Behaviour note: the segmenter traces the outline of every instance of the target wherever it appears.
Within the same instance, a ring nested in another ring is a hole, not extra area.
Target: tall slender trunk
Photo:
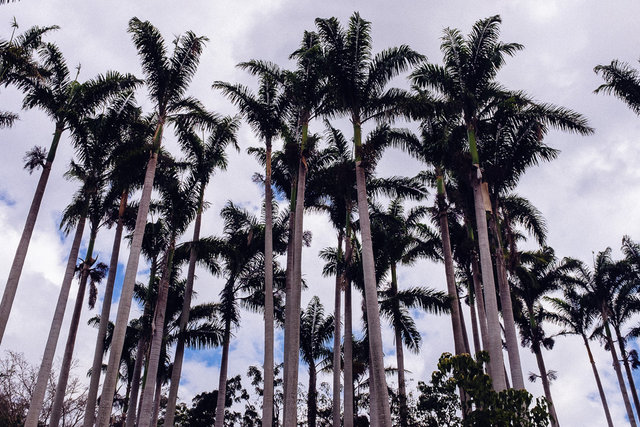
[[[154,392],[157,380],[157,376],[163,344],[165,325],[165,318],[169,287],[170,278],[173,265],[173,259],[176,236],[172,235],[170,244],[166,252],[162,270],[162,274],[158,292],[152,330],[151,347],[150,347],[144,394],[141,405],[139,427],[149,427],[153,418],[153,406]]]
[[[98,426],[103,427],[108,426],[117,382],[119,366],[132,302],[133,291],[139,263],[139,259],[154,180],[158,157],[158,153],[154,150],[151,154],[146,169],[145,178],[133,235],[119,302],[117,315],[113,335],[107,370],[102,390],[97,422]],[[162,133],[162,121],[160,122],[153,140],[157,142],[158,149]]]
[[[79,219],[67,262],[64,276],[47,340],[43,357],[37,379],[36,385],[32,394],[29,409],[25,423],[25,427],[35,427],[37,426],[43,403],[60,332],[72,281],[74,274],[82,237],[86,220],[84,213],[80,219]]]
[[[91,266],[93,263],[93,252],[97,231],[98,224],[92,224],[91,229],[90,238],[83,265],[76,299],[69,329],[69,331],[55,393],[49,422],[52,427],[57,427],[61,419],[66,388],[71,367],[74,348],[81,314],[85,296],[87,283]]]
[[[345,270],[343,273],[343,280],[345,292],[344,302],[345,308],[344,355],[344,415],[343,423],[344,427],[353,427],[354,421],[354,398],[353,375],[353,343],[352,320],[352,291],[351,282],[347,275],[346,271],[350,264],[352,251],[351,236],[350,214],[351,210],[348,204],[347,215],[347,224],[345,230],[346,237],[345,244]]]
[[[472,293],[470,287],[468,296],[469,300],[470,314],[472,325],[472,330],[474,345],[475,354],[482,349],[480,342],[480,336],[478,328],[478,321],[477,317],[475,299]]]
[[[273,221],[271,177],[272,173],[271,166],[272,148],[271,137],[266,140],[265,197],[265,300],[264,317],[265,339],[264,360],[263,364],[264,378],[263,404],[262,425],[268,427],[273,426],[274,384],[274,311],[273,288]]]
[[[617,339],[621,354],[621,356],[625,369],[629,386],[636,411],[636,412],[640,417],[640,402],[638,399],[638,394],[635,386],[635,382],[633,376],[629,363],[625,347],[625,343],[618,325],[614,325],[614,330],[616,334]]]
[[[307,403],[308,427],[316,427],[317,411],[317,375],[315,363],[312,359],[309,364],[309,373],[308,396]]]
[[[284,425],[296,426],[297,422],[297,393],[299,360],[300,320],[301,298],[301,264],[304,206],[304,199],[307,167],[304,152],[306,145],[308,129],[308,123],[303,123],[302,130],[301,156],[299,161],[295,212],[293,271],[290,292],[286,298],[286,304],[289,308],[285,327],[289,333],[285,335],[285,341],[284,370],[286,374],[286,379],[284,385]]]
[[[392,262],[391,267],[391,298],[393,298],[393,305],[394,315],[393,319],[395,339],[398,381],[399,413],[400,425],[404,426],[408,424],[408,413],[406,387],[404,361],[404,353],[401,330],[400,315],[400,307],[397,298],[398,289],[396,265]]]
[[[291,294],[292,290],[294,262],[295,255],[294,252],[295,216],[296,212],[297,175],[292,179],[291,186],[291,193],[289,213],[288,224],[288,240],[287,245],[286,268],[285,302],[285,324],[288,318],[289,319],[293,317],[291,304],[287,304],[286,301]],[[290,341],[291,337],[291,333],[290,328],[284,327],[284,348],[287,349],[287,345]],[[283,366],[283,395],[284,393],[284,385],[289,383],[288,377],[289,373]]]
[[[462,305],[459,296],[458,291],[456,286],[456,295],[458,299],[458,310],[462,334],[463,338],[464,350],[465,353],[471,354],[470,347],[466,325],[466,323],[463,314]]]
[[[521,362],[519,354],[519,342],[516,330],[511,296],[511,292],[507,277],[503,247],[497,221],[497,201],[493,201],[493,211],[490,216],[490,223],[492,232],[496,242],[495,253],[497,275],[504,327],[511,378],[515,389],[525,389],[524,378],[522,372]]]
[[[341,229],[338,234],[337,259],[336,277],[334,299],[334,322],[333,357],[333,386],[332,390],[333,394],[332,414],[333,426],[340,426],[340,390],[341,368],[341,348],[340,344],[341,328],[341,306],[342,280],[343,274],[339,267],[341,258],[343,257],[342,248],[344,236],[344,231]]]
[[[150,424],[151,426],[156,427],[158,422],[160,406],[161,395],[162,387],[162,382],[158,380],[155,388],[154,401],[152,411],[151,423]]]
[[[451,304],[451,317],[454,341],[454,348],[456,354],[464,353],[464,339],[462,334],[461,317],[461,313],[459,309],[459,304],[458,295],[455,282],[455,275],[449,230],[445,197],[446,197],[445,188],[441,169],[439,166],[436,170],[437,175],[437,188],[438,194],[437,199],[437,203],[439,214],[439,221],[444,259],[447,289]]]
[[[53,139],[34,194],[19,243],[15,254],[0,304],[0,344],[1,344],[8,321],[27,253],[31,238],[35,225],[52,166],[62,133],[64,129],[62,124],[56,124]]]
[[[228,318],[225,322],[224,338],[220,369],[218,390],[215,423],[215,427],[223,427],[224,423],[225,408],[227,375],[230,340],[230,333],[231,323]]]
[[[391,427],[391,419],[388,392],[385,375],[384,362],[384,356],[377,293],[377,285],[375,275],[375,267],[368,206],[365,172],[362,162],[362,152],[361,129],[359,117],[353,117],[355,153],[356,157],[356,179],[358,207],[362,241],[362,256],[365,291],[365,296],[367,307],[367,319],[369,327],[369,341],[370,361],[373,373],[372,383],[375,394],[371,396],[371,404],[376,409],[371,412],[376,418],[372,420],[372,427]]]
[[[551,426],[555,427],[559,426],[558,419],[553,401],[551,394],[550,385],[547,372],[539,343],[535,343],[534,346],[534,352],[542,382],[546,400],[548,401],[549,405]]]
[[[134,427],[136,423],[137,414],[138,396],[140,388],[142,367],[144,359],[144,355],[146,352],[146,340],[143,338],[139,340],[136,352],[136,359],[133,372],[131,389],[128,401],[128,410],[126,416],[126,427]]]
[[[582,335],[583,340],[588,354],[589,359],[594,375],[603,407],[608,426],[613,427],[613,425],[608,405],[604,391],[597,368],[586,336]]]
[[[103,300],[99,326],[91,372],[90,383],[87,394],[87,406],[86,404],[83,427],[92,427],[94,423],[98,389],[100,380],[104,347],[104,341],[108,326],[114,286],[116,275],[123,229],[123,218],[128,198],[128,191],[124,190],[121,197],[117,223],[115,233],[108,273]]]
[[[176,347],[172,372],[164,425],[169,426],[173,426],[178,392],[184,355],[185,343],[185,335],[190,313],[197,256],[197,244],[199,240],[204,199],[204,187],[201,183],[199,192],[198,209],[195,221],[187,275],[185,286],[182,309],[179,326],[180,330]]]
[[[605,338],[609,347],[612,358],[613,365],[617,378],[623,399],[629,422],[632,427],[637,427],[634,413],[630,401],[627,390],[620,367],[620,361],[616,351],[609,325],[607,311],[605,307],[601,307],[601,314],[605,330]]]
[[[478,321],[480,328],[482,346],[482,350],[486,351],[489,347],[488,340],[488,334],[486,318],[486,314],[484,298],[483,285],[480,278],[479,267],[475,250],[471,252],[472,263],[471,261],[472,271],[472,277],[474,288],[474,295],[475,297]]]

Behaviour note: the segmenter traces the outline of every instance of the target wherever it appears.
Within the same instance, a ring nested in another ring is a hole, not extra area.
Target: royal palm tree
[[[273,418],[273,407],[274,361],[273,357],[274,335],[273,276],[273,212],[270,208],[273,203],[271,176],[272,147],[273,141],[279,134],[282,123],[286,105],[286,98],[282,96],[282,89],[280,73],[278,68],[252,61],[238,65],[252,72],[256,72],[259,77],[259,90],[256,96],[249,89],[241,85],[233,85],[221,82],[215,82],[214,87],[220,89],[240,109],[241,113],[265,145],[265,177],[264,181],[265,189],[265,278],[264,282],[265,294],[265,348],[263,368],[264,372],[264,384],[262,425],[271,425]],[[262,64],[262,68],[251,66]]]
[[[395,48],[388,49],[372,57],[371,24],[355,12],[351,17],[346,32],[336,18],[316,19],[316,25],[326,52],[335,114],[347,115],[352,122],[354,134],[353,138],[356,164],[356,181],[358,192],[358,207],[363,245],[363,262],[367,299],[367,313],[369,317],[371,362],[375,374],[372,380],[373,387],[372,412],[374,425],[390,426],[391,422],[386,381],[384,376],[383,349],[377,303],[375,275],[369,218],[361,133],[363,124],[372,119],[391,117],[398,108],[398,102],[404,99],[400,91],[394,89],[386,90],[387,83],[394,77],[419,61],[423,57],[405,45]]]
[[[115,95],[138,85],[139,81],[130,75],[122,75],[112,71],[82,83],[78,82],[77,75],[72,79],[70,72],[60,50],[53,44],[49,43],[41,48],[41,56],[46,75],[33,76],[20,80],[20,87],[25,93],[24,108],[40,108],[55,122],[54,136],[48,152],[41,149],[31,152],[39,154],[36,162],[43,167],[26,220],[19,244],[14,257],[0,305],[0,343],[5,331],[30,241],[56,152],[63,132],[68,129],[74,129],[82,118],[90,115]],[[34,418],[29,418],[32,423]]]
[[[306,310],[302,310],[300,316],[300,355],[303,361],[307,364],[309,373],[309,380],[307,400],[307,423],[309,427],[315,427],[317,416],[317,364],[318,360],[329,357],[331,352],[324,344],[332,337],[334,318],[330,315],[325,317],[324,313],[324,309],[318,297],[314,296],[308,304]],[[339,372],[339,365],[335,367]]]
[[[564,328],[559,335],[580,335],[584,342],[596,382],[603,407],[608,426],[612,427],[613,425],[608,405],[604,391],[589,343],[590,339],[589,332],[594,320],[595,311],[588,305],[587,300],[584,295],[580,295],[572,285],[566,284],[564,288],[562,297],[545,297],[545,300],[551,303],[553,311],[547,313],[547,317]]]
[[[198,101],[185,95],[191,81],[196,71],[206,38],[197,36],[192,31],[176,38],[172,55],[168,58],[162,34],[150,23],[133,17],[129,23],[129,29],[141,60],[148,90],[153,103],[156,123],[150,152],[145,174],[145,178],[125,273],[115,326],[113,342],[109,357],[109,361],[101,398],[98,419],[98,424],[103,426],[108,424],[117,377],[117,369],[131,306],[132,293],[138,266],[140,252],[149,206],[155,173],[165,125],[178,117],[182,120],[201,118],[207,119],[206,114]]]
[[[609,65],[599,65],[594,68],[594,72],[599,75],[604,79],[605,83],[599,86],[594,92],[597,93],[612,94],[624,101],[631,110],[636,114],[640,114],[640,73],[635,69],[631,67],[628,63],[617,60],[613,60]]]

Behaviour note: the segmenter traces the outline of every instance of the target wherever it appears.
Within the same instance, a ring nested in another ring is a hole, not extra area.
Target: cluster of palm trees
[[[500,16],[477,21],[467,37],[455,29],[445,29],[442,39],[443,64],[434,64],[405,44],[373,54],[370,23],[355,12],[344,27],[336,18],[316,19],[314,31],[306,31],[292,56],[292,71],[259,59],[238,64],[258,79],[257,92],[243,85],[218,81],[212,87],[232,102],[265,146],[248,149],[265,167],[254,179],[265,188],[262,219],[228,201],[221,212],[225,227],[221,236],[201,237],[206,189],[214,173],[227,167],[226,149],[237,146],[239,118],[222,117],[187,93],[207,39],[190,32],[177,36],[170,53],[161,34],[152,24],[132,17],[128,29],[139,55],[144,80],[112,71],[82,83],[70,72],[59,49],[43,38],[57,27],[34,28],[1,42],[0,83],[23,90],[25,108],[41,108],[56,124],[50,149],[36,147],[27,154],[28,170],[43,169],[0,305],[0,343],[7,323],[56,150],[64,131],[70,132],[76,155],[67,175],[81,184],[63,216],[61,228],[75,234],[25,426],[37,426],[74,274],[80,282],[49,424],[59,426],[65,389],[87,286],[91,307],[97,298],[97,284],[107,276],[101,312],[93,321],[98,327],[84,426],[114,423],[113,404],[119,403],[125,425],[156,425],[163,383],[170,384],[164,425],[173,425],[185,349],[222,346],[215,425],[223,426],[230,347],[234,331],[241,326],[241,307],[265,314],[263,426],[281,422],[274,408],[274,330],[284,326],[283,426],[298,425],[299,359],[309,366],[308,426],[315,426],[317,362],[333,369],[333,425],[353,426],[358,409],[354,401],[354,381],[368,371],[371,426],[390,426],[392,422],[383,354],[381,321],[388,320],[395,337],[400,425],[410,425],[403,350],[418,352],[422,340],[412,316],[416,310],[451,314],[455,353],[489,352],[488,372],[496,391],[525,388],[517,331],[535,355],[543,385],[553,425],[559,425],[541,349],[554,345],[541,326],[550,320],[562,325],[565,333],[581,335],[589,353],[609,424],[611,419],[588,342],[597,336],[611,352],[631,424],[637,425],[620,366],[622,360],[637,413],[640,408],[630,368],[638,356],[624,343],[639,332],[627,325],[637,311],[640,249],[629,237],[624,240],[625,261],[612,262],[609,250],[599,254],[593,273],[577,260],[558,260],[546,243],[546,226],[540,212],[514,189],[529,167],[554,159],[559,152],[543,142],[551,128],[585,135],[593,132],[583,116],[568,109],[536,101],[524,92],[506,88],[497,81],[498,70],[523,46],[499,41]],[[335,276],[335,313],[326,317],[317,297],[302,311],[302,248],[311,237],[304,229],[304,213],[310,209],[326,213],[337,235],[337,246],[321,251],[325,274]],[[595,69],[607,82],[597,90],[617,94],[638,111],[639,75],[627,65],[616,62]],[[420,259],[444,260],[447,293],[400,283],[397,267],[414,265]],[[424,171],[415,177],[377,177],[374,171],[386,148],[400,147],[424,164]],[[192,305],[197,264],[225,280],[217,303]],[[114,324],[109,321],[123,230],[130,230],[130,249]],[[117,227],[109,266],[97,262],[93,246],[104,225]],[[363,292],[363,336],[353,340],[352,286]],[[135,91],[144,85],[154,108],[145,114],[135,101]],[[148,285],[136,283],[141,254],[151,266]],[[543,248],[532,253],[518,250],[525,231]],[[164,150],[167,127],[173,130],[181,158]],[[411,90],[388,87],[393,78],[410,71]],[[345,137],[333,121],[345,117],[352,123],[352,137]],[[354,367],[354,352],[366,349],[368,366]],[[143,305],[142,317],[130,320],[133,296]],[[392,127],[397,118],[417,123],[416,131]],[[86,253],[78,258],[86,223],[90,232]],[[469,307],[473,347],[468,336],[463,301]],[[16,114],[1,112],[0,126],[10,126]],[[427,186],[436,188],[435,202],[427,203]],[[107,370],[100,390],[103,357],[108,352]],[[124,397],[116,392],[119,380],[127,385]],[[324,134],[312,130],[324,122]],[[182,237],[193,224],[193,236]],[[549,293],[562,290],[562,299]]]

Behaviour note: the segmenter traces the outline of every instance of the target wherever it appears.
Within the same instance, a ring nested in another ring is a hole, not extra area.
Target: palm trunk
[[[140,427],[150,427],[153,416],[153,406],[154,392],[157,380],[157,375],[159,366],[163,343],[165,324],[165,318],[170,278],[172,269],[175,244],[175,236],[172,236],[170,244],[166,252],[162,272],[162,277],[159,286],[158,295],[153,323],[152,334],[144,392],[144,396],[142,400],[140,412]]]
[[[162,382],[157,380],[154,396],[154,401],[152,411],[152,416],[150,426],[156,427],[158,422],[159,413],[160,407],[160,403],[162,387]]]
[[[84,213],[78,222],[75,234],[67,262],[65,273],[56,306],[42,361],[38,375],[36,385],[32,394],[29,409],[25,423],[25,427],[35,427],[37,426],[45,395],[60,332],[72,281],[74,274],[86,218]]]
[[[308,423],[308,427],[316,427],[317,411],[317,376],[315,363],[312,359],[309,364],[309,379],[308,392],[307,407]],[[337,424],[338,426],[341,424]]]
[[[85,413],[83,427],[92,427],[94,423],[98,389],[100,380],[104,347],[104,341],[108,326],[114,286],[116,275],[121,241],[123,229],[123,218],[128,198],[128,191],[124,190],[121,196],[118,218],[112,250],[108,274],[102,306],[101,314],[93,361],[92,366],[90,383],[87,395],[87,404],[85,409]]]
[[[473,188],[475,215],[478,237],[478,243],[480,258],[482,281],[485,292],[484,296],[486,313],[488,338],[487,342],[488,346],[486,349],[490,354],[489,367],[489,372],[492,378],[492,386],[497,392],[506,389],[506,380],[504,374],[504,365],[503,360],[501,330],[498,315],[498,310],[491,255],[488,237],[486,214],[481,186],[482,182],[480,176],[472,176],[471,179]],[[469,130],[470,140],[475,138],[473,130]],[[476,172],[481,171],[477,165]]]
[[[74,348],[85,295],[87,282],[92,262],[93,250],[97,233],[97,224],[92,224],[89,244],[86,253],[75,303],[64,353],[55,393],[49,422],[51,427],[57,427],[61,419],[66,388],[71,367]]]
[[[290,304],[286,304],[286,300],[291,294],[292,290],[294,262],[295,255],[294,254],[295,215],[296,211],[297,176],[292,179],[290,205],[288,223],[288,240],[287,245],[286,268],[285,301],[285,322],[293,316],[290,312],[292,308]],[[291,333],[289,328],[284,327],[284,348],[287,349],[287,344],[290,340]],[[283,368],[283,395],[284,393],[284,385],[288,383],[288,371]]]
[[[62,133],[64,129],[62,124],[57,124],[47,158],[40,176],[25,223],[25,224],[12,264],[0,305],[0,344],[1,344],[8,321],[27,253],[31,238],[36,222],[42,200],[51,170],[55,155]]]
[[[445,197],[445,188],[441,168],[438,167],[436,173],[438,174],[437,181],[437,187],[438,191],[437,202],[439,213],[439,221],[444,258],[447,289],[450,298],[451,306],[451,317],[454,340],[454,347],[456,355],[464,353],[464,339],[462,334],[461,317],[461,313],[459,309],[459,303],[455,280],[455,276],[449,230]]]
[[[583,340],[586,347],[589,359],[594,375],[600,396],[608,426],[613,427],[613,425],[608,405],[604,391],[596,365],[586,336],[582,335]]]
[[[456,286],[456,295],[458,302],[458,310],[462,334],[463,338],[464,350],[465,353],[471,354],[470,346],[466,324],[463,314],[462,305],[459,296],[458,291]]]
[[[347,208],[347,217],[345,249],[345,270],[343,274],[343,280],[345,291],[345,299],[344,303],[345,307],[344,356],[344,417],[343,421],[344,427],[353,427],[354,421],[354,398],[353,375],[353,343],[352,320],[352,291],[351,282],[347,276],[346,271],[350,264],[352,251],[351,240],[351,228],[349,219],[351,210]]]
[[[494,202],[494,210],[491,216],[491,227],[496,243],[496,266],[502,312],[503,317],[506,342],[511,378],[515,389],[525,389],[524,381],[519,353],[519,344],[516,329],[512,304],[510,287],[508,282],[501,236],[498,229],[497,218],[497,202]]]
[[[126,427],[134,427],[136,423],[137,408],[138,402],[138,396],[140,388],[142,367],[145,353],[146,353],[146,341],[143,337],[138,343],[136,355],[136,360],[132,377],[132,382],[131,389],[128,401],[128,410],[126,416]]]
[[[341,269],[336,268],[336,278],[334,298],[334,324],[333,357],[333,394],[332,417],[334,426],[340,426],[340,405],[341,351],[340,341],[341,331],[341,307],[342,279],[343,275]],[[344,237],[344,233],[342,229],[338,232],[337,263],[338,267],[342,256],[342,245]]]
[[[398,317],[400,314],[400,310],[399,303],[396,298],[398,290],[396,265],[392,263],[391,266],[391,286],[392,294],[391,296],[394,300],[393,308],[394,312],[394,328],[397,366],[398,372],[398,386],[399,408],[399,413],[400,425],[404,426],[408,424],[408,413],[405,376],[404,359],[404,352],[402,340],[401,327]]]
[[[273,425],[274,385],[274,311],[273,288],[273,221],[271,177],[271,153],[272,149],[270,137],[266,142],[266,162],[265,185],[265,301],[264,316],[265,340],[264,361],[263,365],[264,377],[263,407],[262,422],[263,426],[268,427]]]
[[[472,330],[474,345],[475,354],[482,349],[480,342],[480,339],[478,327],[478,321],[476,312],[476,308],[475,299],[472,293],[470,288],[469,291],[469,297],[468,295],[469,300],[470,314],[472,325]]]
[[[139,263],[139,259],[153,185],[158,156],[157,151],[152,151],[147,166],[141,199],[139,205],[131,246],[121,292],[113,335],[108,365],[101,396],[97,424],[101,427],[108,427],[115,392],[118,373],[132,301],[133,291]],[[154,141],[161,141],[162,131],[162,121],[156,131]]]
[[[359,119],[355,117],[353,119],[356,160],[356,178],[359,218],[361,227],[363,272],[365,287],[365,294],[367,309],[367,319],[369,327],[369,339],[370,361],[373,373],[372,382],[375,394],[371,396],[371,403],[376,409],[372,412],[377,419],[372,419],[372,427],[391,427],[391,419],[387,386],[385,376],[383,347],[377,293],[377,285],[375,277],[375,268],[367,196],[365,172],[362,163],[362,153],[361,130]]]
[[[197,256],[197,244],[199,240],[201,225],[202,213],[204,198],[204,188],[201,184],[198,210],[195,221],[187,275],[185,286],[182,309],[179,326],[180,330],[176,347],[172,372],[164,425],[169,426],[173,426],[178,392],[185,347],[185,335],[190,313]]]
[[[612,357],[613,365],[617,378],[623,399],[629,422],[632,427],[637,427],[634,413],[630,401],[627,390],[620,367],[620,363],[610,329],[607,315],[606,308],[601,308],[601,314],[605,330],[605,338],[609,347]]]
[[[225,408],[227,375],[230,340],[230,332],[231,324],[229,318],[225,322],[224,338],[220,369],[218,390],[215,423],[215,427],[223,427],[224,423]]]
[[[484,297],[483,286],[480,278],[479,267],[475,250],[471,253],[472,263],[472,277],[474,288],[474,296],[475,296],[478,321],[480,327],[482,350],[487,351],[489,347],[488,340],[488,335]]]
[[[297,186],[295,212],[293,271],[290,292],[286,298],[286,304],[289,308],[285,328],[289,333],[285,335],[285,342],[284,369],[286,376],[284,387],[284,425],[296,426],[297,422],[297,388],[298,384],[300,325],[301,295],[301,262],[303,227],[304,199],[307,167],[303,152],[306,146],[308,127],[308,123],[303,123],[302,130],[301,158],[299,162]]]
[[[628,360],[627,353],[625,347],[624,339],[621,334],[620,329],[617,325],[614,325],[614,329],[616,333],[618,343],[621,353],[621,357],[624,365],[627,378],[633,401],[635,406],[636,412],[640,417],[640,404],[633,376]]]
[[[551,394],[549,381],[547,371],[544,362],[541,350],[539,343],[534,343],[534,352],[542,382],[546,400],[548,401],[550,414],[550,420],[552,427],[559,427],[558,419],[553,401]]]

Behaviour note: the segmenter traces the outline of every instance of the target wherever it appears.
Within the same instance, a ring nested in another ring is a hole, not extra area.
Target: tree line
[[[264,352],[261,411],[253,408],[262,425],[298,426],[299,360],[308,365],[307,426],[318,425],[317,369],[332,371],[330,425],[357,426],[365,407],[372,426],[426,425],[414,416],[405,378],[404,350],[419,352],[422,339],[412,316],[419,310],[451,316],[454,356],[443,355],[431,387],[421,386],[425,400],[442,395],[433,408],[453,408],[451,425],[510,425],[516,415],[532,425],[560,425],[549,386],[556,373],[545,366],[542,350],[551,350],[556,336],[545,332],[544,324],[560,325],[563,334],[581,335],[587,351],[608,424],[613,424],[589,342],[599,340],[610,353],[630,425],[635,426],[640,407],[633,376],[639,357],[627,342],[636,338],[640,326],[630,326],[638,310],[640,246],[626,235],[622,242],[623,260],[612,260],[610,248],[598,253],[592,268],[577,259],[558,258],[546,242],[547,227],[541,212],[515,188],[530,167],[555,159],[559,151],[544,142],[551,129],[588,136],[593,130],[584,116],[567,108],[537,101],[530,94],[503,86],[496,77],[508,58],[523,49],[522,44],[501,42],[499,15],[476,21],[468,35],[448,27],[441,38],[442,64],[431,62],[406,44],[373,53],[370,23],[355,12],[344,26],[337,18],[318,19],[291,55],[292,69],[258,58],[237,65],[257,79],[257,88],[217,80],[211,88],[237,106],[238,117],[223,116],[211,111],[188,91],[208,39],[189,31],[176,37],[170,50],[159,30],[147,21],[131,18],[128,29],[139,57],[143,79],[112,70],[83,82],[70,70],[60,49],[45,38],[59,27],[33,27],[20,34],[14,20],[10,39],[0,41],[0,84],[15,86],[24,93],[24,109],[41,108],[54,123],[54,137],[48,149],[36,146],[26,154],[25,169],[41,173],[0,304],[0,342],[4,334],[51,169],[63,133],[69,132],[75,155],[65,176],[79,185],[59,225],[73,240],[45,349],[23,424],[60,425],[81,312],[86,297],[91,308],[98,299],[98,285],[106,278],[101,313],[90,321],[98,328],[83,425],[157,425],[164,383],[170,383],[163,425],[179,424],[186,415],[177,398],[185,350],[222,346],[219,381],[210,422],[224,426],[229,386],[241,391],[228,374],[230,347],[244,308],[264,314]],[[265,191],[261,218],[229,201],[220,211],[224,227],[219,236],[201,236],[206,187],[228,166],[227,150],[238,149],[237,130],[244,120],[263,145],[247,149],[265,169],[253,178]],[[326,213],[336,236],[336,246],[322,249],[323,275],[335,277],[334,314],[327,316],[317,297],[303,311],[302,249],[312,237],[304,228],[304,214],[310,210]],[[594,67],[605,82],[595,92],[616,95],[639,113],[640,75],[624,62]],[[427,259],[444,262],[447,292],[399,283],[398,269]],[[73,277],[78,276],[79,286],[50,412],[42,412]],[[378,177],[375,169],[387,149],[402,149],[424,164],[417,177]],[[218,301],[193,305],[196,266],[224,280]],[[528,378],[543,383],[544,401],[535,403],[526,391],[519,344],[534,352],[539,371]],[[388,389],[381,330],[383,320],[393,328],[398,390]],[[121,242],[128,230],[129,252],[114,324],[109,321]],[[109,266],[97,261],[94,246],[102,227],[116,227]],[[362,335],[353,332],[352,289],[362,292]],[[284,328],[282,380],[276,378],[274,329]],[[136,282],[141,254],[151,269],[148,284]],[[144,112],[136,101],[136,93],[144,87],[154,108]],[[394,78],[408,73],[410,90],[389,87]],[[9,127],[17,117],[14,112],[0,112],[0,126]],[[541,247],[533,252],[518,249],[527,237]],[[166,138],[174,138],[181,149],[176,154],[166,150]],[[515,402],[516,414],[495,407],[501,401]],[[134,299],[142,308],[142,317],[129,319]],[[469,384],[458,376],[475,371],[479,382]],[[352,123],[349,134],[335,125],[342,117]],[[85,228],[90,229],[86,253],[79,256]],[[367,401],[355,396],[364,377]],[[417,124],[413,129],[395,127],[398,120]],[[437,190],[434,200],[427,197],[429,187]],[[282,385],[281,397],[275,398],[278,380]],[[103,382],[100,374],[108,352]]]

